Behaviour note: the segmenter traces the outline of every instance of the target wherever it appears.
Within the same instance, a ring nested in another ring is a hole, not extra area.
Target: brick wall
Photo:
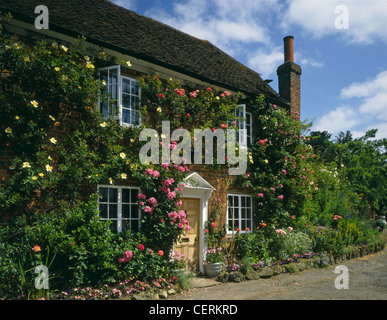
[[[291,61],[288,61],[278,67],[277,71],[279,88],[279,92],[280,96],[290,102],[291,108],[290,107],[291,116],[293,119],[297,116],[300,116],[300,102],[301,94],[300,81],[300,77],[302,72],[300,66]]]

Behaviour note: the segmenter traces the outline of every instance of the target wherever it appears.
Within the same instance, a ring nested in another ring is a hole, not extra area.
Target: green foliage
[[[271,244],[273,240],[265,237],[265,233],[260,230],[258,230],[251,233],[247,233],[239,234],[235,239],[235,241],[237,248],[238,255],[243,259],[243,257],[247,257],[251,259],[252,263],[257,263],[260,261],[265,261],[272,257],[271,250]]]
[[[222,247],[226,233],[226,225],[221,223],[221,214],[223,206],[220,198],[213,200],[211,210],[209,214],[209,220],[205,222],[205,237],[209,248],[215,248]]]
[[[312,243],[309,237],[306,233],[302,232],[298,232],[292,231],[294,232],[288,232],[286,236],[284,237],[284,241],[283,252],[285,257],[291,257],[298,254],[303,254],[311,252],[312,244]]]

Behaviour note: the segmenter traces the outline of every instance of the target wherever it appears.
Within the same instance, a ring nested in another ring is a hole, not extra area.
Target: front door
[[[182,235],[180,242],[176,244],[174,250],[185,256],[188,260],[188,268],[191,270],[197,270],[198,266],[199,258],[199,225],[200,203],[200,199],[190,198],[182,198],[182,210],[185,210],[187,215],[187,219],[191,228],[188,232],[186,229]]]

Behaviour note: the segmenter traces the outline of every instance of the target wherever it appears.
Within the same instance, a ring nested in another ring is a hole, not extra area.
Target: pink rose
[[[155,169],[152,174],[153,177],[156,178],[161,174],[157,171]]]
[[[169,200],[173,200],[176,196],[176,193],[172,191],[173,192],[168,193],[168,198]]]
[[[162,163],[162,167],[165,169],[168,169],[169,165],[168,163]]]
[[[138,193],[137,197],[140,199],[146,199],[146,196],[144,194],[140,193]]]
[[[182,204],[182,200],[179,200],[176,204],[177,206],[181,206]]]
[[[262,193],[258,193],[258,197],[260,197],[260,198],[264,196]]]
[[[154,206],[157,204],[157,200],[153,197],[152,197],[148,199],[148,203]]]
[[[151,207],[147,206],[144,208],[144,212],[147,212],[151,214],[153,213],[153,209]]]
[[[280,195],[279,194],[278,199],[282,200],[283,199],[283,195]]]
[[[144,245],[143,244],[139,244],[138,247],[139,250],[142,251],[145,249]]]
[[[147,175],[152,175],[153,171],[152,169],[147,169],[145,173]]]

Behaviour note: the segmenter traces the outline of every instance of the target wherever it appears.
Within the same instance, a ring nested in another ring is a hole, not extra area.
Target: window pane
[[[115,204],[109,204],[109,218],[112,219],[117,218],[117,205]]]
[[[108,217],[108,205],[106,204],[100,204],[99,207],[99,212],[101,219],[107,219]]]
[[[137,82],[135,81],[131,81],[132,86],[131,87],[132,90],[131,91],[132,95],[137,95],[138,97],[139,93],[139,87]]]
[[[239,207],[239,197],[238,196],[234,196],[234,207]]]
[[[246,207],[246,198],[242,196],[241,199],[241,205],[242,207]]]
[[[136,97],[132,96],[132,104],[131,102],[132,109],[137,110],[138,110],[139,104],[140,106],[140,101],[138,97]]]
[[[106,188],[99,188],[99,192],[102,197],[100,200],[100,202],[108,202],[108,190],[110,189]]]
[[[122,83],[122,91],[123,93],[127,93],[130,94],[131,90],[130,80],[126,78],[123,78]]]
[[[109,202],[117,203],[118,199],[117,194],[117,189],[115,188],[109,188]]]
[[[131,203],[135,203],[137,200],[138,190],[136,189],[131,189]]]
[[[131,232],[135,233],[139,231],[139,220],[131,220]]]
[[[124,94],[122,96],[122,104],[123,108],[125,108],[130,109],[131,107],[131,100],[130,95]]]
[[[122,109],[122,122],[124,123],[131,124],[131,114],[129,109]]]
[[[126,204],[123,204],[122,207],[122,218],[125,219],[125,218],[129,219],[130,217],[130,205]]]
[[[246,210],[247,209],[243,208],[241,210],[241,218],[244,219],[246,218]]]
[[[117,220],[110,220],[111,222],[110,228],[113,233],[117,233]]]
[[[132,219],[136,219],[139,218],[139,210],[138,205],[134,204],[132,205],[131,206],[131,217]]]
[[[231,206],[233,206],[233,197],[232,196],[228,196],[228,200],[229,200]]]
[[[118,83],[117,70],[113,69],[112,69],[110,70],[109,71],[109,84],[116,84]]]
[[[130,189],[122,189],[122,202],[126,203],[130,203]]]
[[[246,197],[247,201],[247,207],[251,208],[251,197]]]

